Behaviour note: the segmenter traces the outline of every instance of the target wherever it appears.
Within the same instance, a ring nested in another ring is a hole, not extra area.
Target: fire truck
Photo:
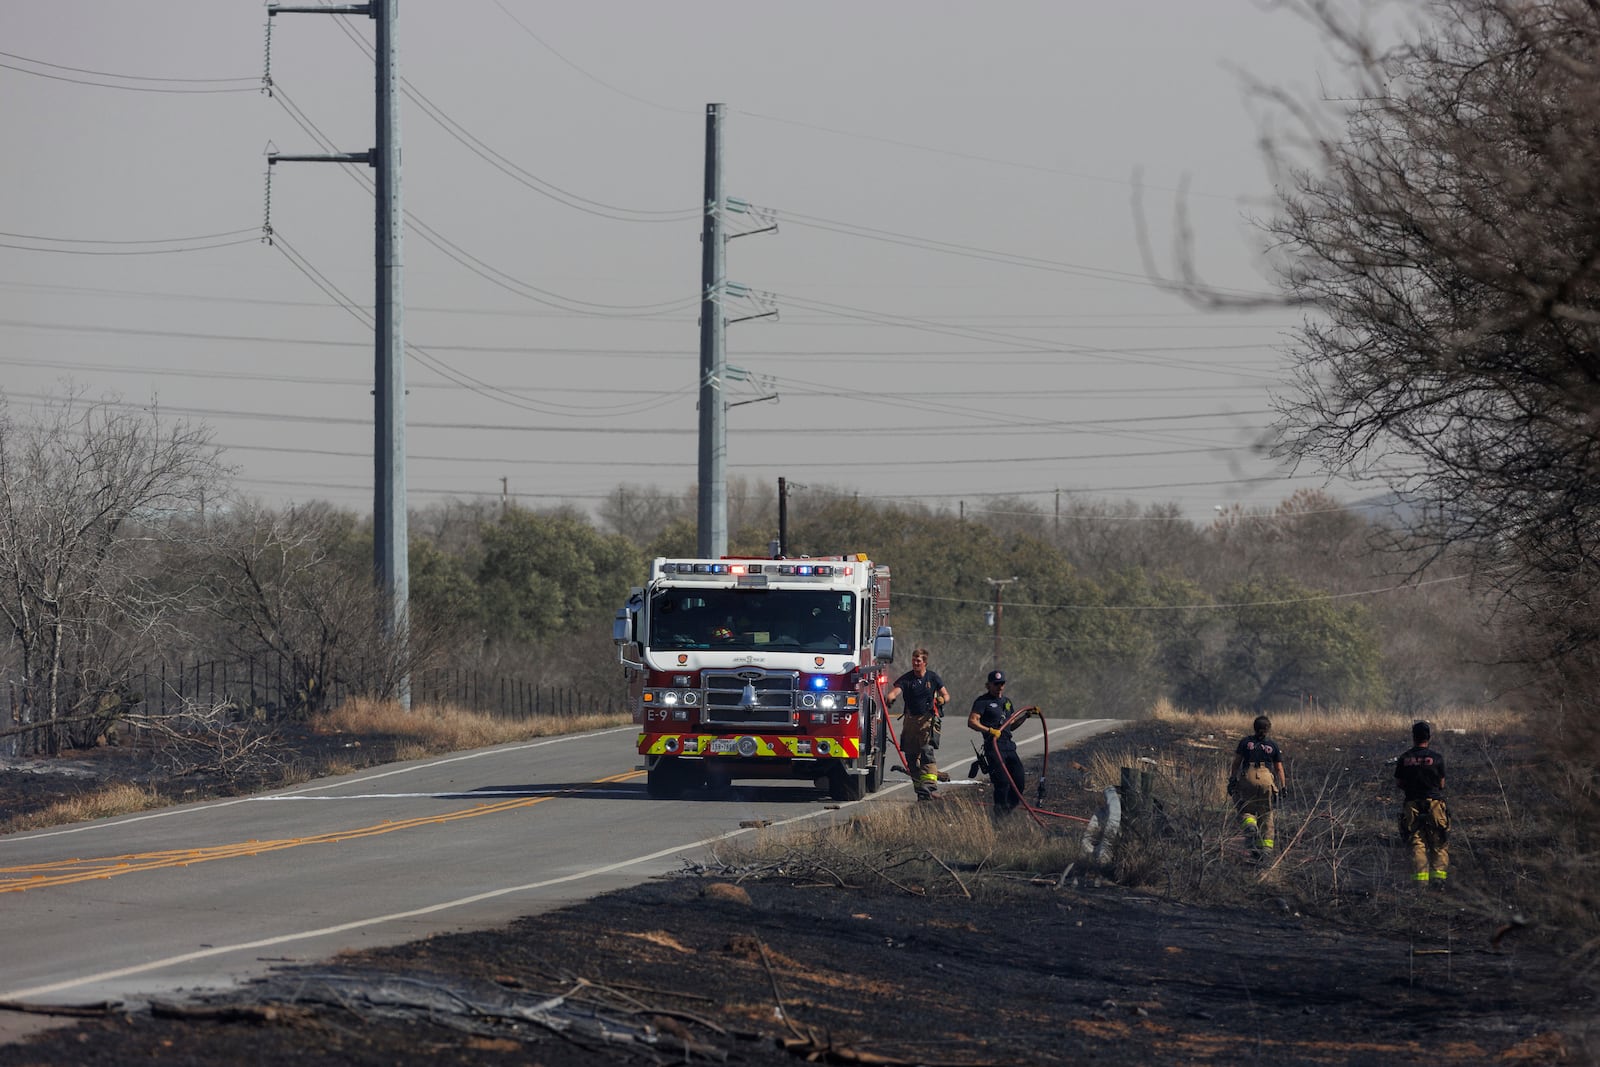
[[[734,779],[810,779],[840,801],[859,800],[882,785],[886,759],[885,671],[893,659],[893,634],[888,624],[890,570],[862,555],[811,558],[654,559],[646,586],[635,589],[615,617],[613,635],[629,684],[630,701],[651,798],[672,798],[689,788],[726,789]]]

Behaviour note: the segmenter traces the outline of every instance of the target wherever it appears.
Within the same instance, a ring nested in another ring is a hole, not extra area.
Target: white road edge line
[[[736,830],[564,876],[485,892],[407,911],[381,915],[330,926],[229,945],[212,947],[123,968],[29,988],[0,992],[0,1000],[17,1000],[57,993],[88,984],[111,981],[228,953],[262,949],[293,942],[421,916],[500,897],[583,880],[753,832],[754,828],[742,827]],[[774,822],[767,825],[780,827],[817,818],[827,813],[831,808]],[[1108,720],[1074,720],[1071,725],[1058,728],[1064,730]],[[435,765],[474,758],[484,752],[438,761]],[[402,773],[404,769],[371,776],[380,779],[390,773]],[[523,747],[534,747],[546,741],[531,743]]]
[[[504,896],[582,880],[753,832],[755,828],[742,827],[736,830],[568,875],[484,892],[415,909],[355,920],[340,924],[224,946],[215,946],[127,967],[29,988],[0,992],[0,1000],[17,1000],[57,993],[87,984],[112,981],[198,960],[230,953],[261,949],[293,942],[421,916]],[[818,818],[831,808],[770,823],[764,829]]]

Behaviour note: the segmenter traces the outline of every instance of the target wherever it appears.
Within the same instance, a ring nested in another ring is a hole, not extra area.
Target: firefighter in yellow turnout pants
[[[912,653],[912,669],[897,679],[887,696],[887,703],[891,709],[902,695],[906,698],[900,734],[901,751],[907,763],[912,765],[905,768],[912,778],[918,800],[933,799],[937,794],[936,784],[942,779],[937,766],[935,751],[938,747],[942,708],[948,702],[949,694],[938,674],[928,669],[928,650],[919,647]]]
[[[1413,747],[1397,759],[1395,777],[1405,796],[1399,820],[1400,833],[1410,847],[1414,871],[1413,878],[1418,884],[1442,883],[1447,879],[1449,818],[1444,794],[1445,766],[1442,754],[1430,748],[1431,726],[1427,721],[1418,721],[1412,726]]]
[[[1268,737],[1272,725],[1268,716],[1262,715],[1253,720],[1253,736],[1244,738],[1238,743],[1230,771],[1228,790],[1233,797],[1247,839],[1252,839],[1256,848],[1267,853],[1275,848],[1274,813],[1278,796],[1286,787],[1282,749],[1279,744]]]

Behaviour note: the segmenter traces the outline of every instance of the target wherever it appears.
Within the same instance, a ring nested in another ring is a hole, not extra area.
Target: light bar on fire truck
[[[662,574],[709,579],[733,576],[758,575],[787,578],[817,578],[848,577],[853,575],[853,566],[845,564],[765,563],[703,563],[667,562],[662,565]]]

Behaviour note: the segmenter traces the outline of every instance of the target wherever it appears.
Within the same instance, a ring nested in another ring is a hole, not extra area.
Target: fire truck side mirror
[[[873,645],[874,661],[881,664],[892,663],[894,659],[894,640],[891,626],[879,626]]]
[[[613,641],[619,645],[625,645],[633,642],[633,614],[626,608],[618,609],[614,619],[612,635]]]

